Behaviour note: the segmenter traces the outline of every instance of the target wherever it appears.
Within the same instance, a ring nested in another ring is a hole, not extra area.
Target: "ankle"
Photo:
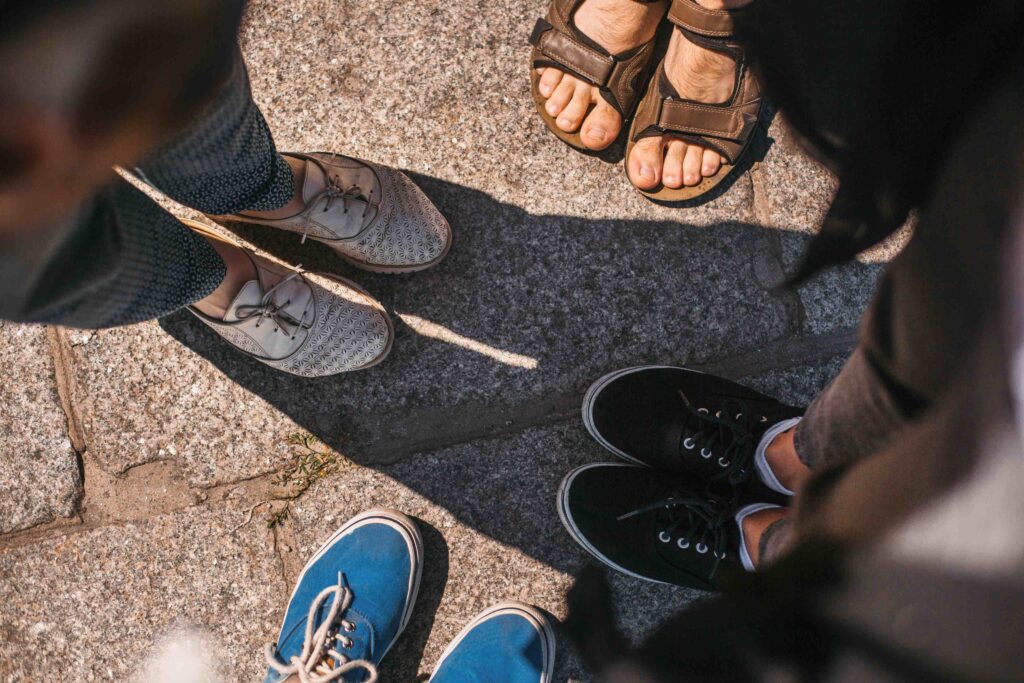
[[[595,40],[611,53],[616,54],[635,48],[649,41],[654,35],[667,7],[667,0],[651,3],[617,0],[587,0],[579,9],[573,19],[577,28],[586,35]]]
[[[291,156],[282,156],[291,168],[293,179],[293,195],[291,200],[284,206],[268,211],[248,211],[240,212],[247,216],[275,220],[292,217],[302,212],[305,207],[303,196],[303,189],[305,181],[305,161]]]
[[[796,451],[794,438],[796,429],[795,427],[777,435],[767,447],[765,451],[765,459],[772,472],[783,486],[791,491],[799,491],[810,475],[810,470],[800,459]]]
[[[192,304],[197,309],[204,314],[213,318],[222,319],[226,314],[233,300],[245,283],[257,278],[255,267],[245,250],[240,247],[229,242],[205,235],[201,235],[211,244],[221,257],[225,264],[226,270],[225,278],[213,292],[203,299]]]
[[[753,513],[743,518],[741,523],[745,548],[754,566],[758,566],[760,562],[760,548],[763,537],[768,528],[789,515],[789,508],[781,508],[768,509]]]
[[[735,60],[729,56],[700,46],[688,40],[681,30],[675,29],[666,54],[666,74],[669,81],[681,97],[702,102],[713,103],[727,102],[732,94],[734,87]]]

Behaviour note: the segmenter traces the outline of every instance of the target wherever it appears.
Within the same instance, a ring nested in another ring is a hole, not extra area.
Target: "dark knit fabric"
[[[64,224],[32,233],[31,237],[0,245],[0,263],[4,271],[2,281],[12,295],[0,303],[0,318],[24,322],[42,322],[82,328],[107,328],[159,317],[208,296],[226,276],[223,261],[209,244],[128,183],[118,178]],[[277,152],[263,116],[251,98],[247,73],[239,56],[231,77],[195,122],[176,139],[138,165],[137,175],[176,201],[207,213],[232,213],[243,210],[271,210],[289,202],[294,189],[291,168]]]
[[[215,100],[208,105],[197,122],[182,135],[140,164],[136,170],[141,177],[176,201],[209,214],[227,214],[242,211],[269,211],[284,206],[292,198],[294,183],[290,166],[276,151],[272,136],[263,116],[251,97],[250,84],[244,62],[240,56],[236,61],[232,77]]]

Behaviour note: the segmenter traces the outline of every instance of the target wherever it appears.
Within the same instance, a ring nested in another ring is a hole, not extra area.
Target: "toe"
[[[579,130],[584,118],[591,103],[591,96],[589,90],[589,86],[582,84],[578,84],[570,101],[558,117],[557,122],[558,127],[564,131],[569,132]]]
[[[663,182],[666,187],[677,189],[681,187],[683,183],[683,166],[684,156],[688,147],[686,142],[679,140],[672,140],[667,145],[663,173]]]
[[[581,133],[581,139],[588,148],[594,150],[600,150],[606,148],[618,137],[622,124],[622,119],[619,113],[598,94],[595,94],[596,102],[594,108],[586,118]]]
[[[569,103],[574,95],[575,89],[575,79],[566,77],[562,79],[548,100],[546,106],[546,110],[549,116],[554,117],[558,117]]]
[[[687,148],[683,161],[683,181],[685,185],[690,186],[696,185],[702,180],[701,169],[703,154],[703,148],[696,145],[690,144]]]
[[[630,179],[637,188],[648,190],[657,187],[660,181],[660,176],[663,160],[664,138],[660,136],[641,138],[632,149],[627,166]]]
[[[564,72],[554,68],[546,68],[541,71],[541,75],[538,84],[538,91],[546,98],[550,97],[563,78]]]
[[[709,177],[713,176],[719,171],[721,164],[721,156],[716,152],[706,148],[703,153],[701,172],[704,177]]]

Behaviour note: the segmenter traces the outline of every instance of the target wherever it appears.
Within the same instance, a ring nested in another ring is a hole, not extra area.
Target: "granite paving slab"
[[[683,218],[678,211],[649,203],[630,187],[620,162],[621,145],[601,158],[582,155],[557,140],[542,123],[529,93],[529,36],[537,19],[546,13],[546,0],[515,0],[499,3],[471,0],[464,2],[378,0],[370,3],[351,0],[308,0],[285,3],[258,0],[251,3],[242,39],[255,94],[282,149],[328,149],[386,163],[484,190],[498,201],[515,203],[535,214],[604,218],[668,219],[703,225],[723,220],[745,220],[753,196],[746,177],[715,201],[686,211]]]
[[[0,534],[30,527],[74,514],[83,491],[77,456],[69,435],[67,419],[62,407],[46,329],[41,326],[29,326],[0,321],[0,406]]]
[[[256,681],[264,674],[262,643],[275,637],[290,586],[286,588],[269,533],[264,525],[256,522],[236,529],[246,516],[239,510],[191,508],[181,512],[121,526],[111,526],[0,550],[0,679],[7,681],[55,680],[96,681],[155,680],[146,667],[185,633],[208,644],[213,671],[224,681]],[[172,668],[191,667],[192,661],[171,662]],[[171,676],[170,680],[190,680]]]

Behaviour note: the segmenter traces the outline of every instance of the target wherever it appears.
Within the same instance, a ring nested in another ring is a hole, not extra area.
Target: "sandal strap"
[[[673,0],[667,16],[670,22],[694,34],[708,38],[719,39],[731,37],[733,33],[733,23],[730,13],[725,10],[715,10],[702,7],[694,0]]]
[[[599,87],[603,86],[607,83],[616,61],[610,56],[601,53],[568,34],[557,29],[545,19],[538,19],[530,38],[530,44],[546,57],[562,65],[579,77]]]
[[[709,104],[680,98],[665,77],[662,64],[637,110],[633,130],[633,141],[645,137],[670,133],[676,137],[715,149],[734,165],[756,130],[761,105],[761,98],[755,80],[744,65],[737,64],[737,86],[729,104]]]
[[[708,136],[741,143],[757,119],[756,115],[733,108],[710,105],[688,100],[680,100],[659,98],[660,106],[655,125],[665,131],[685,133],[702,136]]]
[[[529,40],[534,49],[532,59],[534,67],[552,64],[599,88],[603,97],[625,117],[629,115],[640,96],[639,89],[653,57],[654,40],[621,56],[611,55],[599,49],[576,28],[572,21],[573,14],[583,0],[552,0],[546,19],[538,19]]]

